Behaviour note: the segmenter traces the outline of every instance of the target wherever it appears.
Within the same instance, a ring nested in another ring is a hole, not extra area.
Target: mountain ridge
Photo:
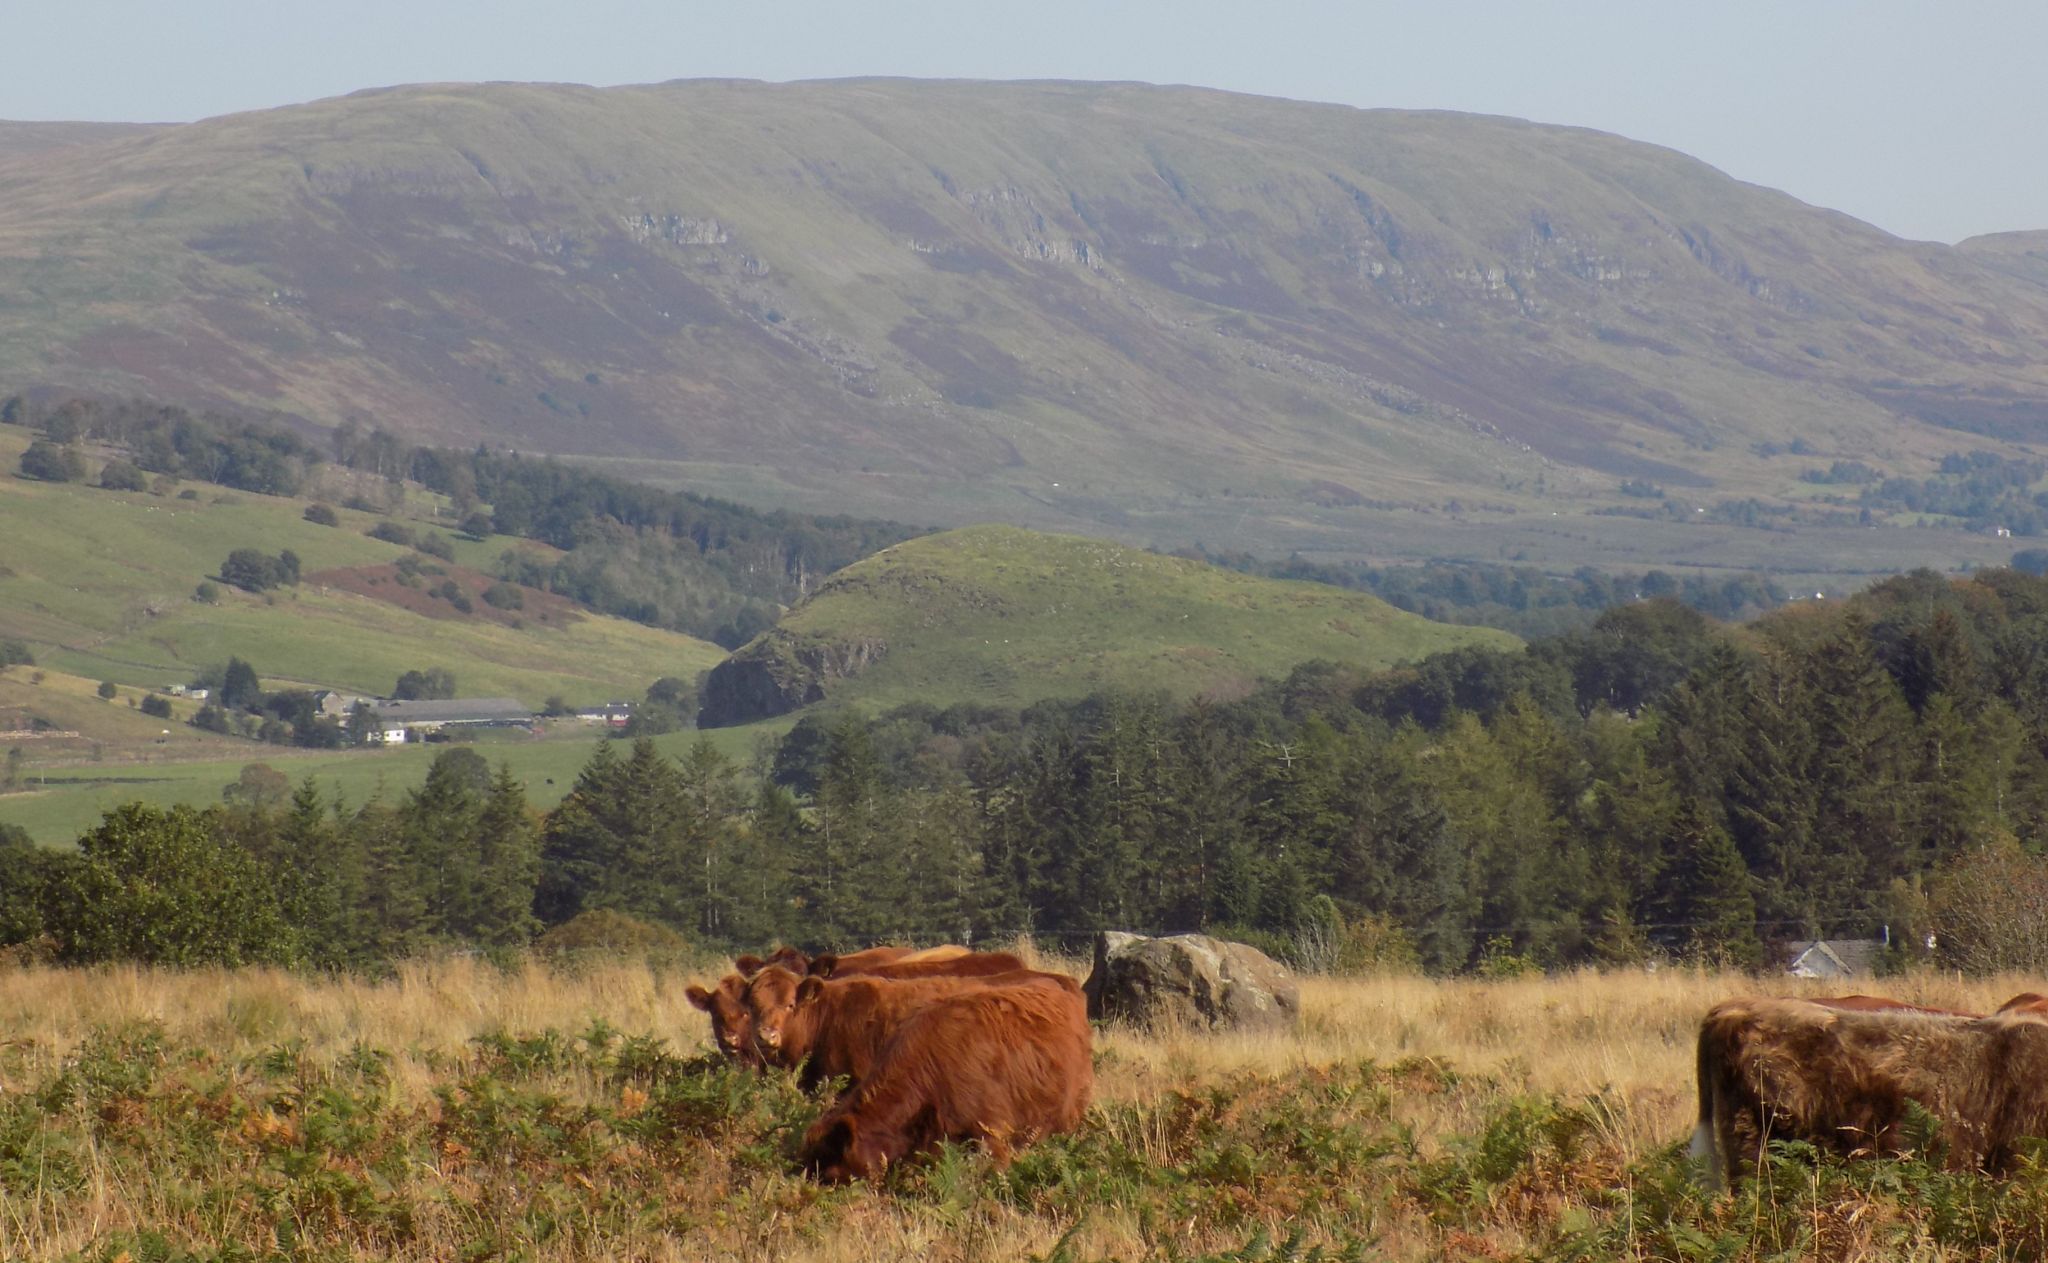
[[[1915,474],[1954,450],[2025,451],[2048,428],[2048,270],[2014,242],[1916,243],[1731,176],[1677,152],[1594,131],[1439,111],[1384,111],[1144,85],[852,79],[779,85],[727,80],[637,86],[403,85],[0,161],[0,318],[0,378],[280,407],[327,425],[362,416],[422,438],[630,462],[657,479],[752,500],[957,523],[983,516],[1177,542],[1281,548],[1431,547],[1386,528],[1397,513],[1481,520],[1513,548],[1539,545],[1547,518],[1620,504],[1619,483],[1802,505],[1811,461],[1848,457]],[[1811,455],[1757,452],[1797,436]]]

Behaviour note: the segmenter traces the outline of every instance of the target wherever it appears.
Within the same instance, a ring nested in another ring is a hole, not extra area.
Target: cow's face
[[[801,1163],[810,1174],[822,1183],[839,1184],[858,1178],[878,1180],[885,1175],[890,1162],[888,1153],[863,1132],[860,1117],[850,1112],[830,1114],[812,1126],[800,1157]]]
[[[723,979],[711,991],[694,985],[687,989],[686,995],[691,1005],[709,1014],[714,1041],[722,1054],[743,1064],[758,1067],[763,1063],[755,1042],[751,1015],[744,999],[746,980],[736,973]]]
[[[755,1037],[768,1056],[786,1064],[785,1049],[788,1022],[800,1004],[814,1000],[823,984],[815,978],[799,978],[789,971],[778,967],[771,967],[756,975],[747,988],[746,1001]]]

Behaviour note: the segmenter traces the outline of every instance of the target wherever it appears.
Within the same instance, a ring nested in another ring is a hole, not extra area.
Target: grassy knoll
[[[1395,609],[1374,597],[1315,584],[1267,580],[1095,539],[1043,534],[1005,526],[978,526],[908,541],[847,568],[719,671],[743,670],[749,661],[773,676],[803,671],[807,654],[846,655],[855,646],[880,655],[849,678],[822,680],[830,698],[882,707],[917,700],[939,705],[962,701],[1017,705],[1051,697],[1075,697],[1106,688],[1227,693],[1319,657],[1377,668],[1469,643],[1514,645],[1506,632],[1438,624]]]
[[[389,980],[307,979],[274,972],[0,971],[0,1257],[798,1260],[1243,1259],[1852,1260],[2037,1258],[2048,1235],[2048,1178],[2029,1166],[2002,1184],[1903,1162],[1782,1161],[1736,1196],[1707,1202],[1691,1191],[1679,1151],[1693,1121],[1691,1034],[1713,1000],[1757,989],[1755,979],[1679,971],[1444,983],[1415,978],[1305,979],[1299,1032],[1257,1039],[1098,1031],[1096,1101],[1081,1132],[1029,1149],[1005,1172],[968,1150],[893,1175],[885,1187],[822,1191],[793,1170],[792,1142],[820,1107],[779,1074],[757,1080],[707,1059],[704,1020],[682,997],[690,972],[592,960],[570,970],[457,961],[411,964]],[[1899,979],[1895,993],[1925,1002],[1983,1007],[2022,983]]]
[[[39,749],[30,748],[25,790],[0,796],[0,823],[18,825],[46,845],[66,844],[96,824],[107,810],[134,800],[165,808],[177,803],[209,804],[221,801],[221,792],[248,763],[266,763],[297,781],[311,775],[327,796],[357,805],[376,795],[397,796],[423,782],[430,761],[448,745],[415,745],[402,748],[314,752],[217,737],[210,757],[194,758],[189,753],[144,761],[41,766]],[[555,726],[544,739],[491,733],[474,746],[494,765],[504,762],[524,781],[529,802],[538,809],[552,807],[567,793],[597,739],[592,730],[572,722]],[[750,759],[759,740],[782,733],[791,721],[783,720],[702,733],[682,732],[655,737],[656,745],[671,755],[680,754],[702,735],[735,760]]]
[[[297,552],[304,572],[392,563],[410,551],[364,535],[375,516],[343,510],[337,529],[303,520],[306,501],[186,484],[194,499],[42,483],[0,474],[0,635],[26,639],[42,666],[134,686],[162,686],[235,654],[252,663],[268,683],[290,682],[384,693],[404,670],[439,665],[453,670],[463,696],[511,695],[536,706],[552,693],[577,701],[638,695],[659,675],[693,676],[723,656],[716,645],[616,619],[585,614],[515,627],[478,615],[435,617],[310,582],[258,596],[223,586],[217,605],[194,600],[194,589],[236,548]],[[457,561],[483,568],[513,540],[458,543]],[[0,470],[11,470],[28,435],[0,428]]]

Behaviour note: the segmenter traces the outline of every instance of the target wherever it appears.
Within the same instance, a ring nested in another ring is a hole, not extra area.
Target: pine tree
[[[980,916],[983,895],[982,858],[975,843],[975,800],[964,784],[939,789],[910,791],[899,798],[898,807],[906,841],[906,907],[909,934],[913,939],[968,943],[987,938],[992,927]]]
[[[1071,765],[1071,784],[1078,796],[1072,831],[1062,836],[1069,853],[1061,862],[1071,873],[1064,897],[1069,906],[1069,929],[1085,932],[1141,924],[1135,915],[1158,885],[1145,860],[1154,853],[1162,775],[1160,748],[1163,738],[1153,706],[1119,696],[1110,699],[1099,722],[1082,742]]]
[[[411,861],[424,882],[426,925],[430,934],[453,941],[467,940],[478,919],[474,903],[480,882],[481,842],[479,823],[492,782],[488,763],[472,749],[453,747],[435,757],[420,788],[410,792],[398,812]]]
[[[1843,881],[1842,864],[1822,849],[1817,801],[1811,785],[1815,735],[1795,658],[1783,650],[1768,655],[1751,676],[1743,698],[1739,726],[1724,736],[1729,744],[1726,782],[1697,793],[1687,777],[1677,778],[1676,791],[1711,813],[1713,804],[1723,804],[1726,826],[1754,879],[1758,917],[1781,927],[1797,925],[1806,933],[1817,933],[1834,910],[1820,907],[1817,898],[1830,882]]]
[[[1970,633],[1956,610],[1945,604],[1934,609],[1923,624],[1907,633],[1899,682],[1903,697],[1916,713],[1922,711],[1933,696],[1945,695],[1966,713],[1974,713],[1985,697],[1984,680]]]
[[[394,961],[416,953],[425,947],[432,929],[429,919],[429,883],[406,839],[404,822],[397,811],[374,798],[351,816],[343,827],[346,844],[358,858],[362,875],[361,902],[355,910],[359,929],[354,957],[367,961]]]
[[[681,759],[679,768],[682,796],[687,810],[681,842],[682,857],[691,874],[685,892],[697,911],[696,931],[704,940],[724,941],[732,934],[735,917],[733,889],[741,862],[739,822],[746,802],[736,766],[707,738],[701,736]]]
[[[341,829],[310,773],[298,785],[278,827],[278,852],[273,865],[281,906],[289,922],[299,928],[307,962],[319,968],[342,968],[356,963],[355,948],[359,932],[353,924],[362,895],[360,856],[345,841]]]
[[[612,866],[600,876],[597,888],[588,905],[607,908],[679,929],[694,929],[700,922],[701,908],[693,896],[699,877],[687,844],[692,815],[679,768],[646,737],[636,739],[618,777],[618,800],[613,817],[616,851]]]
[[[967,772],[982,865],[979,884],[983,892],[979,920],[984,936],[1005,936],[1029,932],[1033,925],[1027,892],[1035,887],[1034,854],[1029,833],[1024,826],[1024,808],[1018,784],[1021,775],[1010,756],[1015,750],[984,744],[969,755]]]
[[[1165,783],[1154,870],[1159,873],[1160,893],[1153,929],[1200,929],[1219,916],[1218,886],[1225,856],[1249,844],[1244,834],[1247,809],[1246,744],[1230,731],[1215,705],[1198,700],[1181,715],[1170,750],[1171,764],[1164,771]]]
[[[1058,722],[1035,736],[1029,743],[1019,772],[1018,827],[1029,849],[1024,866],[1032,883],[1025,893],[1034,930],[1079,931],[1087,927],[1087,901],[1077,861],[1088,827],[1078,771],[1082,756],[1076,734],[1066,722]]]
[[[509,764],[501,762],[477,821],[477,885],[468,903],[474,919],[460,929],[473,940],[490,947],[512,947],[529,943],[540,928],[533,911],[540,865],[541,833],[527,802],[523,785],[513,776]]]
[[[818,793],[814,799],[815,867],[807,873],[806,898],[817,914],[817,933],[829,944],[841,947],[872,942],[903,931],[905,923],[902,837],[894,827],[881,766],[864,720],[851,714],[835,725],[829,734]]]
[[[1835,840],[1806,889],[1861,896],[1846,906],[1820,910],[1836,921],[1866,916],[1871,910],[1870,898],[1910,870],[1913,856],[1903,825],[1912,797],[1911,714],[1896,685],[1875,658],[1866,622],[1852,612],[1839,630],[1805,656],[1802,694],[1813,738],[1812,791],[1819,835]]]
[[[1918,729],[1919,761],[1913,833],[1918,846],[1910,867],[1919,872],[1958,854],[1986,835],[1999,801],[1996,784],[1998,762],[1979,746],[1978,733],[1946,692],[1935,692],[1923,702]]]
[[[1748,872],[1730,836],[1712,821],[1709,813],[1698,801],[1689,799],[1681,804],[1665,848],[1674,860],[1665,882],[1661,911],[1665,931],[1674,934],[1688,956],[1723,967],[1754,968],[1762,959]]]
[[[622,835],[626,826],[621,816],[623,771],[609,740],[600,740],[568,794],[549,816],[543,832],[540,879],[535,898],[535,913],[544,926],[562,924],[584,910],[622,859]]]
[[[1374,772],[1367,799],[1375,814],[1373,843],[1386,884],[1384,909],[1411,933],[1419,962],[1431,972],[1446,973],[1464,966],[1474,948],[1475,899],[1466,881],[1470,861],[1427,777],[1416,766],[1425,738],[1412,729],[1405,740],[1394,743]]]
[[[812,943],[813,916],[799,889],[798,875],[809,862],[807,828],[793,794],[765,778],[759,783],[747,820],[741,851],[726,887],[731,895],[727,913],[729,942],[761,946],[776,941]]]

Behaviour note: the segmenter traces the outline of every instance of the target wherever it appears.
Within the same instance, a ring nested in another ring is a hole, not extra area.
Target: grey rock
[[[1176,1026],[1215,1030],[1287,1029],[1297,1022],[1300,1010],[1298,987],[1286,967],[1247,945],[1193,933],[1154,938],[1107,930],[1096,937],[1094,969],[1084,986],[1090,1017],[1151,1027]]]

